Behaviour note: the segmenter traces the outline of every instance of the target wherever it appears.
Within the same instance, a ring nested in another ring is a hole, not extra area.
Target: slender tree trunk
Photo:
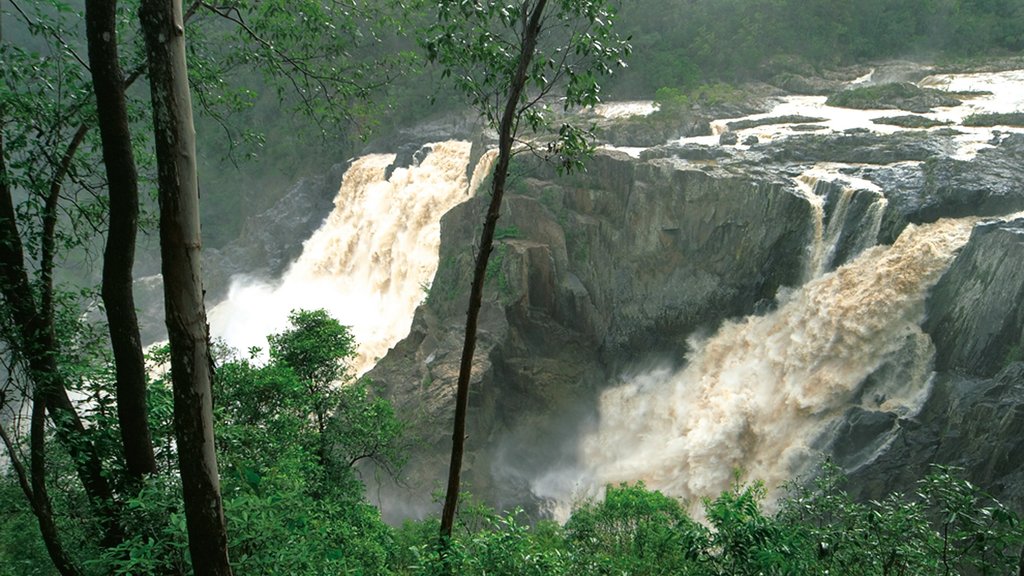
[[[0,136],[0,291],[9,311],[11,323],[15,328],[17,353],[27,360],[30,378],[36,390],[34,396],[42,398],[62,444],[68,450],[85,491],[94,510],[105,524],[104,545],[115,545],[122,537],[116,518],[112,489],[103,472],[102,464],[94,443],[70,400],[56,361],[57,345],[51,315],[42,313],[37,306],[24,263],[24,254],[6,170],[2,133]],[[54,179],[64,179],[59,170]]]
[[[109,192],[109,227],[103,263],[102,296],[106,311],[116,372],[117,412],[127,471],[136,484],[146,475],[157,471],[147,416],[146,373],[132,288],[132,278],[139,208],[137,175],[128,120],[124,78],[119,63],[116,26],[117,4],[116,0],[86,0],[86,26],[90,67],[95,95]]]
[[[468,309],[464,341],[457,384],[457,395],[452,438],[453,442],[445,501],[443,506],[440,530],[442,549],[446,547],[451,537],[460,488],[461,465],[464,452],[470,378],[477,335],[477,326],[488,262],[493,246],[494,235],[500,212],[518,118],[517,113],[520,98],[541,28],[541,19],[547,0],[539,0],[530,14],[523,37],[519,63],[509,88],[505,107],[499,126],[499,153],[494,173],[491,199],[485,219],[478,253],[476,259]]]
[[[0,424],[0,436],[8,452],[10,463],[17,477],[19,484],[37,519],[41,535],[50,558],[58,572],[63,576],[80,576],[81,572],[68,555],[59,538],[52,512],[48,495],[45,489],[45,447],[42,438],[45,405],[40,399],[39,404],[34,404],[31,422],[31,457],[33,461],[31,477],[26,471],[6,430]]]
[[[231,575],[214,440],[211,388],[212,372],[200,269],[200,229],[194,131],[185,55],[185,41],[180,0],[142,0],[139,14],[147,49],[158,168],[161,249],[166,321],[171,350],[171,372],[174,391],[174,418],[191,558],[197,576]]]
[[[30,427],[31,475],[32,503],[46,548],[55,566],[63,576],[79,576],[81,572],[68,556],[62,547],[53,518],[51,503],[46,486],[45,428],[45,414],[46,406],[41,394],[37,394],[33,401],[33,407]]]

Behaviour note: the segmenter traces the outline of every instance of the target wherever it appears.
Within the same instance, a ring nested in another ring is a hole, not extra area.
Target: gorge
[[[517,160],[492,259],[472,387],[466,480],[470,491],[504,509],[522,505],[535,514],[563,517],[575,499],[598,494],[604,483],[640,480],[675,497],[695,500],[727,489],[736,469],[774,489],[828,455],[851,475],[851,491],[867,499],[910,488],[932,462],[964,466],[967,476],[1019,510],[1024,503],[1020,454],[1024,421],[1022,366],[1022,237],[1024,130],[1008,126],[963,127],[970,114],[1019,112],[1024,106],[1024,72],[938,76],[902,63],[847,77],[848,87],[903,81],[954,92],[963,103],[907,112],[899,109],[854,110],[825,105],[825,96],[770,94],[739,114],[693,108],[655,111],[648,105],[622,105],[592,116],[604,141],[585,172],[564,177],[541,161],[522,154]],[[210,312],[214,332],[241,350],[260,345],[261,333],[276,330],[293,307],[326,307],[352,327],[362,346],[359,367],[382,388],[418,437],[402,483],[371,484],[368,491],[391,520],[433,512],[429,488],[443,481],[469,273],[485,198],[474,191],[488,168],[487,138],[463,126],[454,130],[432,127],[404,142],[400,154],[367,155],[350,163],[330,214],[301,253],[276,282],[236,276],[224,302]],[[883,120],[910,115],[939,123],[932,128],[903,128]]]

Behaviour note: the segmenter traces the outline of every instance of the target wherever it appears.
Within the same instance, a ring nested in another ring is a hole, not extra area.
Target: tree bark
[[[116,373],[117,410],[121,439],[128,473],[137,486],[144,475],[156,473],[156,464],[147,415],[146,373],[132,287],[134,259],[139,209],[137,174],[128,119],[125,91],[126,87],[119,61],[116,26],[117,2],[113,0],[87,0],[85,4],[88,50],[93,89],[96,96],[98,119],[109,192],[109,227],[103,262],[102,297],[106,311]]]
[[[467,314],[466,326],[458,379],[450,464],[445,502],[443,507],[440,530],[442,549],[446,547],[451,537],[460,488],[461,465],[464,452],[470,378],[477,334],[477,327],[488,261],[492,250],[497,221],[499,217],[515,134],[520,98],[541,29],[541,19],[547,0],[538,0],[529,17],[523,37],[519,62],[513,79],[510,84],[503,114],[499,126],[499,153],[494,173],[491,199],[485,219],[478,253],[476,259]]]
[[[160,238],[165,300],[165,314],[171,352],[171,373],[174,392],[174,419],[191,559],[196,576],[231,575],[214,440],[211,387],[213,373],[208,344],[208,329],[203,301],[200,261],[200,228],[194,130],[186,65],[184,32],[180,0],[142,0],[139,13],[147,50],[157,158],[160,214]]]

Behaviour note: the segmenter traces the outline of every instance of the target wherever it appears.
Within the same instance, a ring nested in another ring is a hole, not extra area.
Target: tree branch
[[[57,221],[58,203],[63,182],[68,172],[76,152],[89,129],[88,124],[82,124],[78,128],[67,147],[51,179],[48,193],[45,200],[43,216],[43,231],[41,249],[40,274],[42,286],[41,303],[41,312],[47,323],[52,323],[53,313],[53,272],[55,256],[55,233]]]
[[[34,28],[46,29],[61,45],[61,48],[69,54],[88,71],[89,67],[85,60],[73,49],[70,46],[59,33],[51,29],[51,27],[38,21],[34,20],[22,9],[17,0],[9,0],[11,4],[20,15],[30,30]]]

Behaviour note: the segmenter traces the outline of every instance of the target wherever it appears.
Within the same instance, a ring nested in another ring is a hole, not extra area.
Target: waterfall
[[[688,364],[681,370],[655,369],[626,379],[600,397],[598,425],[580,444],[585,482],[595,485],[642,480],[650,487],[691,501],[704,496],[713,496],[728,488],[736,468],[774,488],[814,458],[814,440],[856,400],[865,378],[896,355],[905,354],[908,341],[928,345],[928,338],[920,331],[926,293],[950,264],[956,252],[968,239],[975,219],[960,219],[908,227],[892,246],[873,246],[851,262],[788,293],[774,312],[724,324],[712,338],[692,342]],[[928,362],[919,362],[908,382],[888,390],[874,390],[873,407],[910,413],[918,410],[927,388]]]
[[[253,346],[266,348],[266,335],[286,328],[288,312],[296,308],[323,308],[351,328],[359,347],[353,370],[363,374],[399,340],[408,333],[416,306],[422,301],[437,269],[441,215],[469,197],[472,191],[466,176],[471,144],[464,142],[443,142],[424,147],[429,151],[420,164],[396,169],[386,180],[385,175],[395,159],[394,154],[373,154],[357,159],[345,174],[332,211],[320,229],[304,244],[302,254],[276,283],[245,277],[234,277],[227,300],[210,310],[212,333],[242,352]]]

